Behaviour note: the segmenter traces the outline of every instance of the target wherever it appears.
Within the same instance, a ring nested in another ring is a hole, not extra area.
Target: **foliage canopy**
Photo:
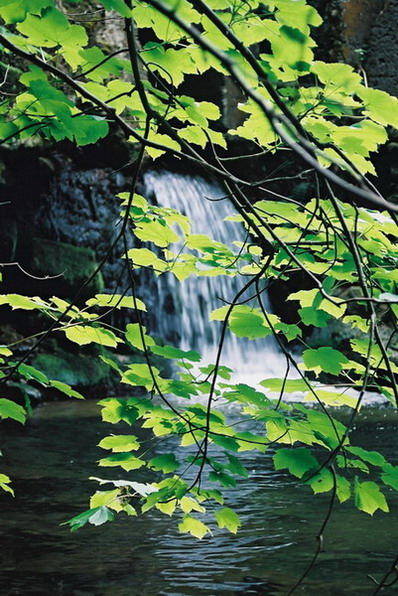
[[[303,0],[244,1],[226,0],[101,0],[100,18],[113,19],[125,33],[125,46],[111,50],[96,43],[91,24],[97,14],[88,2],[0,0],[2,58],[17,90],[1,99],[0,141],[15,148],[24,143],[71,141],[81,146],[95,143],[119,127],[129,143],[141,145],[129,193],[120,194],[122,223],[116,240],[133,271],[123,293],[98,294],[78,308],[79,294],[73,302],[12,294],[0,296],[1,306],[37,312],[50,322],[35,344],[53,332],[81,346],[95,344],[114,350],[132,348],[142,356],[141,361],[123,364],[102,354],[102,362],[116,370],[123,384],[144,389],[147,395],[101,400],[103,420],[126,424],[124,433],[107,436],[99,444],[107,452],[98,465],[128,471],[124,479],[95,479],[101,487],[90,500],[90,509],[67,522],[74,531],[88,522],[97,526],[113,519],[115,513],[134,515],[154,507],[168,515],[181,511],[179,531],[201,538],[212,531],[206,504],[214,508],[216,525],[235,533],[240,525],[237,514],[224,504],[223,490],[249,474],[239,459],[239,451],[275,449],[275,470],[287,470],[317,493],[328,492],[342,503],[351,499],[357,508],[370,514],[378,510],[388,512],[386,489],[398,489],[398,469],[376,452],[350,445],[350,430],[367,390],[381,392],[395,407],[398,402],[397,367],[392,356],[398,316],[396,226],[397,206],[384,200],[368,176],[376,176],[371,154],[387,141],[387,127],[398,127],[398,99],[369,86],[349,64],[329,64],[314,58],[313,28],[322,24],[321,16]],[[235,296],[224,296],[226,304],[209,314],[212,321],[221,321],[219,350],[215,362],[203,366],[199,352],[166,345],[148,334],[140,319],[146,307],[136,294],[134,278],[143,267],[157,276],[173,276],[181,283],[191,276],[223,275],[242,279],[242,290]],[[245,226],[249,239],[235,250],[209,237],[192,233],[189,218],[173,209],[154,205],[135,192],[144,152],[153,160],[168,153],[220,179],[235,211],[229,218]],[[249,340],[273,334],[286,358],[287,370],[296,368],[298,378],[264,379],[258,388],[235,382],[231,369],[220,365],[224,339],[227,332]],[[240,176],[222,153],[235,136],[246,141],[263,159],[282,151],[295,157],[295,177],[309,176],[311,194],[300,200],[274,193],[271,180]],[[210,101],[200,101],[182,91],[189,76],[201,77],[208,71],[216,71],[232,81],[241,93],[241,123],[228,131],[222,127],[220,107]],[[13,346],[1,346],[2,382],[48,386],[70,397],[83,398],[75,388],[48,377],[28,363],[33,348],[19,360],[13,354]],[[308,279],[310,288],[290,293],[287,299],[299,305],[297,325],[267,311],[261,298],[265,287],[277,280],[287,283],[298,270]],[[327,343],[316,348],[307,347],[301,335],[307,327],[322,328],[336,320],[352,334],[348,354]],[[172,434],[182,447],[157,455],[128,428],[140,426],[156,440]],[[109,326],[103,313],[115,308],[131,309],[133,322],[123,331]],[[24,422],[26,410],[9,399],[0,399],[0,416]],[[248,426],[232,424],[219,399],[232,403]],[[353,410],[346,426],[334,418],[333,409],[344,405]],[[153,365],[153,358],[174,362],[172,375]],[[303,343],[302,361],[298,363],[291,352],[291,342]],[[138,242],[128,247],[124,232],[131,227]],[[298,391],[304,396],[300,404],[284,399]],[[0,486],[11,493],[9,478],[0,474]],[[249,305],[241,298],[247,289],[255,296]],[[185,470],[197,470],[187,481]]]

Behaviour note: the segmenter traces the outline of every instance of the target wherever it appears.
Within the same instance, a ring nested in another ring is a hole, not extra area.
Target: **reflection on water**
[[[86,508],[92,485],[86,479],[91,475],[116,478],[117,472],[99,471],[94,461],[104,454],[96,445],[108,430],[99,418],[95,403],[70,403],[46,404],[35,412],[26,429],[9,429],[2,432],[3,471],[13,476],[16,498],[1,494],[0,533],[1,538],[0,589],[1,595],[108,596],[180,596],[285,595],[308,563],[316,546],[315,538],[328,505],[328,495],[313,498],[309,488],[301,486],[285,475],[272,472],[271,455],[247,453],[244,461],[253,474],[228,495],[228,504],[241,511],[243,529],[235,536],[220,530],[201,541],[178,534],[176,521],[155,512],[140,518],[120,517],[116,522],[97,528],[91,526],[72,534],[59,524]],[[311,596],[367,595],[372,593],[372,584],[366,573],[378,576],[386,571],[395,556],[398,533],[397,497],[388,498],[393,512],[390,516],[379,512],[372,517],[355,512],[351,503],[336,506],[326,536],[325,547],[310,577],[296,593]],[[363,412],[356,432],[356,441],[364,447],[380,448],[385,456],[396,462],[397,419],[391,410],[366,408]]]

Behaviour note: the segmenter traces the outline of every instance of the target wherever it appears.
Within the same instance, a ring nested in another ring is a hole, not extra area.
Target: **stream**
[[[100,421],[98,406],[93,401],[81,402],[70,401],[45,404],[35,410],[26,427],[6,426],[2,433],[2,472],[12,476],[16,497],[1,493],[0,533],[1,537],[0,592],[3,596],[186,596],[285,595],[309,563],[316,546],[316,536],[328,506],[330,495],[313,496],[312,491],[285,474],[272,471],[272,453],[243,452],[242,459],[251,472],[250,477],[239,481],[237,488],[227,492],[227,504],[239,512],[243,525],[237,536],[220,530],[200,541],[177,532],[178,519],[170,518],[154,510],[141,517],[131,518],[121,515],[115,522],[99,527],[87,526],[73,534],[61,523],[87,508],[87,499],[96,486],[88,476],[116,477],[118,472],[97,467],[95,462],[105,453],[95,445],[109,432],[125,432],[127,428],[110,426]],[[386,488],[385,492],[392,512],[388,515],[379,511],[372,517],[355,510],[352,501],[335,507],[325,537],[324,549],[305,583],[294,593],[309,596],[371,595],[375,588],[367,574],[381,577],[395,558],[398,533],[398,497]],[[351,439],[366,448],[379,448],[385,456],[396,464],[397,417],[392,408],[364,407]],[[338,415],[343,419],[348,414],[342,410]]]

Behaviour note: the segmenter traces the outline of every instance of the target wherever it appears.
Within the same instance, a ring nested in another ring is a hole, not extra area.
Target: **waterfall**
[[[238,291],[248,280],[241,276],[196,277],[192,276],[181,283],[176,280],[172,274],[159,276],[156,289],[158,309],[156,332],[162,337],[179,344],[182,349],[196,349],[202,353],[204,362],[214,362],[220,331],[220,323],[209,322],[209,315],[211,311],[224,305],[232,300]],[[233,240],[245,241],[246,233],[242,225],[229,221],[224,218],[235,213],[228,199],[213,201],[222,198],[226,191],[220,186],[201,177],[165,171],[150,170],[144,174],[145,196],[161,206],[174,208],[188,217],[191,221],[192,233],[203,234],[230,247]],[[237,337],[228,330],[223,351],[222,364],[229,366],[237,372],[241,382],[253,383],[268,376],[278,376],[285,368],[285,359],[279,351],[273,337],[252,341]],[[262,298],[265,309],[271,311],[268,297],[264,291]]]

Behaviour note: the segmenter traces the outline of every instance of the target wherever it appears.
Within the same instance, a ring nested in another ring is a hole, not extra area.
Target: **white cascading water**
[[[159,306],[156,324],[156,332],[162,337],[184,349],[197,349],[202,355],[202,364],[214,363],[218,345],[221,323],[209,321],[209,315],[211,311],[232,301],[239,289],[246,283],[248,278],[242,276],[230,277],[225,276],[213,277],[191,277],[179,283],[171,273],[159,277],[156,289],[156,299]],[[191,221],[192,233],[207,235],[211,238],[235,249],[232,244],[233,240],[245,241],[246,234],[242,225],[228,221],[224,221],[227,216],[235,213],[228,199],[213,201],[207,199],[219,199],[226,195],[222,187],[201,177],[165,171],[152,170],[144,174],[145,193],[148,198],[152,197],[157,204],[175,209],[186,215]],[[232,379],[236,382],[257,386],[260,380],[270,377],[284,377],[286,370],[286,359],[279,349],[273,336],[252,341],[237,337],[228,330],[220,363],[233,369],[235,373]],[[385,398],[372,392],[366,392],[363,400],[364,404],[376,404],[385,403]],[[301,401],[304,393],[296,392],[284,396],[286,400]],[[358,398],[358,390],[342,387],[340,392]],[[262,298],[263,304],[267,312],[272,312],[267,294],[263,291]],[[290,367],[288,378],[298,378],[298,374],[294,367]],[[336,390],[333,385],[323,385],[324,389]]]
[[[232,301],[239,289],[247,282],[247,278],[239,276],[233,278],[225,276],[211,277],[191,277],[180,283],[170,274],[166,276],[160,276],[157,289],[159,309],[157,324],[157,332],[165,338],[178,337],[181,349],[196,349],[202,353],[204,363],[214,362],[220,331],[220,323],[208,321],[210,312]],[[246,236],[243,226],[224,219],[235,212],[228,199],[215,201],[210,199],[219,199],[226,194],[221,186],[197,176],[155,170],[144,173],[145,195],[153,199],[158,205],[177,209],[191,220],[192,233],[206,235],[233,248],[232,240],[244,241]],[[284,374],[286,360],[279,350],[273,337],[268,337],[261,340],[250,341],[244,338],[237,338],[232,332],[227,332],[221,363],[232,368],[236,372],[240,382],[255,384],[260,380],[270,376],[279,376]],[[262,298],[265,309],[271,313],[268,297],[264,291]]]

